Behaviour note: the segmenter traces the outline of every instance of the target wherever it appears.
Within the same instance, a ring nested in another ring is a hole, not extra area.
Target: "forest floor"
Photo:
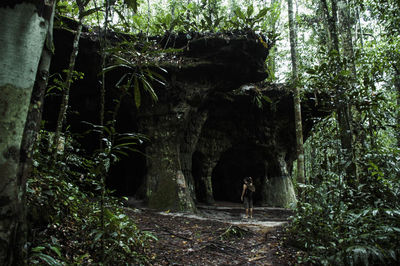
[[[298,264],[297,258],[304,254],[284,245],[284,238],[283,227],[288,221],[291,211],[279,208],[255,207],[253,219],[245,219],[243,207],[239,204],[220,202],[213,206],[198,206],[198,214],[193,214],[158,212],[144,208],[128,208],[127,211],[141,230],[149,231],[159,239],[151,244],[151,251],[152,265],[291,265]]]

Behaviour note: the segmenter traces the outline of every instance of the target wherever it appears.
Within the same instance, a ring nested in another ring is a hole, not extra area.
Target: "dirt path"
[[[198,206],[199,212],[195,215],[177,213],[157,212],[146,209],[131,209],[129,213],[135,221],[140,229],[152,232],[159,240],[152,243],[152,265],[293,265],[296,261],[296,252],[289,248],[282,247],[282,225],[286,223],[291,211],[283,209],[260,207],[255,209],[253,219],[244,219],[242,206],[221,203],[216,206]]]

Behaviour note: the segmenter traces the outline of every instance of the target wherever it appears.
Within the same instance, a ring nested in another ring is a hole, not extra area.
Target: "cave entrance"
[[[212,181],[213,195],[214,199],[218,201],[241,202],[240,198],[243,184],[243,178],[247,176],[251,176],[256,187],[256,191],[253,198],[255,203],[262,201],[262,187],[266,174],[266,162],[265,149],[261,147],[253,145],[245,145],[243,146],[233,147],[224,152],[212,172]]]
[[[130,143],[134,142],[138,144],[129,147],[137,151],[132,151],[122,150],[128,154],[124,155],[120,154],[118,156],[119,160],[114,164],[111,165],[109,177],[107,177],[106,184],[108,188],[115,191],[114,194],[118,196],[133,196],[138,199],[145,199],[145,182],[147,171],[146,165],[145,144],[136,139],[125,138],[116,144],[125,143]],[[121,102],[120,110],[116,119],[116,131],[122,134],[129,134],[123,136],[134,136],[138,130],[136,114],[132,99],[125,97]]]
[[[106,184],[109,189],[114,190],[115,195],[120,196],[134,196],[139,199],[144,198],[144,184],[146,172],[146,163],[145,156],[137,152],[136,153],[132,153],[128,156],[123,158],[114,165],[111,166],[110,173],[107,179]]]

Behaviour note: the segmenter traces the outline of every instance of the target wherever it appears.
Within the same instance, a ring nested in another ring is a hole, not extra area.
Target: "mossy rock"
[[[149,207],[160,210],[178,210],[179,200],[177,190],[177,185],[173,178],[169,178],[165,176],[160,178],[157,190],[153,192],[149,199]]]

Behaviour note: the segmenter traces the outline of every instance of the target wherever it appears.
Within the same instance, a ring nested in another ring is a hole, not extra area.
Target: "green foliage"
[[[123,210],[121,201],[106,194],[104,198],[103,211],[100,202],[101,192],[103,185],[98,172],[98,161],[85,157],[83,152],[70,137],[64,144],[63,159],[57,162],[55,168],[48,164],[47,142],[48,138],[46,132],[42,132],[40,144],[35,152],[34,168],[33,175],[28,181],[27,191],[29,218],[31,230],[30,241],[30,264],[64,265],[68,264],[123,264],[127,263],[138,264],[146,263],[149,241],[156,238],[149,233],[140,231],[129,216]],[[115,135],[118,144],[104,150],[113,154],[124,153],[129,149],[133,139],[138,140],[137,136],[129,135]],[[101,246],[104,246],[104,256],[102,250]],[[103,216],[104,225],[102,225],[102,214]],[[124,139],[129,141],[123,143]]]
[[[258,108],[263,109],[264,105],[264,104],[268,103],[272,103],[272,101],[268,96],[264,95],[262,91],[259,88],[255,87],[253,88],[252,89],[252,94],[251,92],[252,97],[252,101]]]
[[[116,31],[121,31],[139,33],[145,32],[154,35],[162,35],[166,32],[188,32],[192,31],[201,32],[216,32],[238,30],[250,30],[258,32],[272,32],[269,25],[277,23],[280,13],[280,7],[277,1],[273,6],[265,8],[259,8],[255,5],[249,2],[242,5],[234,4],[230,7],[232,12],[228,12],[228,6],[222,0],[210,0],[192,1],[188,3],[185,1],[169,1],[167,5],[162,5],[161,1],[153,3],[149,6],[140,1],[134,0],[116,0],[108,2],[114,15],[113,19],[109,19],[109,24],[110,28]],[[100,20],[104,20],[105,1],[94,2],[90,1],[85,5],[86,9],[81,16],[85,18],[85,23],[91,25],[96,26]],[[57,14],[74,18],[78,18],[79,14],[79,8],[75,1],[58,1],[57,6]]]
[[[154,22],[150,26],[151,32],[155,34],[163,34],[166,32],[188,32],[192,31],[203,32],[214,32],[219,31],[226,26],[227,17],[224,13],[224,9],[219,0],[212,0],[210,1],[201,1],[200,3],[192,2],[186,5],[182,3],[173,3],[173,14],[168,10],[159,9],[154,18]]]
[[[348,186],[346,180],[353,177],[346,176],[343,166],[347,163],[342,161],[335,117],[331,116],[322,120],[314,130],[312,138],[307,141],[305,149],[307,171],[310,184],[301,188],[305,196],[304,200],[298,203],[296,213],[288,230],[290,238],[288,242],[309,253],[308,261],[330,265],[341,265],[396,264],[400,259],[400,250],[398,246],[400,222],[400,169],[397,158],[400,154],[400,150],[393,147],[393,142],[387,142],[387,138],[380,137],[375,140],[380,143],[374,146],[364,143],[368,148],[360,149],[362,153],[358,161],[360,178],[352,183],[357,186]]]
[[[253,6],[254,5],[249,5],[245,11],[241,10],[241,8],[237,7],[234,11],[235,15],[229,22],[235,29],[248,30],[258,31],[262,29],[261,24],[263,20],[265,20],[266,15],[272,10],[269,8],[264,8],[258,11],[257,15]]]
[[[290,241],[300,248],[308,251],[310,255],[309,260],[323,264],[348,265],[388,264],[394,264],[400,260],[400,248],[398,247],[400,227],[400,219],[399,187],[398,183],[392,182],[397,192],[391,193],[384,198],[372,200],[371,190],[387,193],[386,183],[375,180],[371,175],[371,180],[374,184],[368,188],[364,185],[353,190],[334,180],[326,180],[317,186],[308,186],[305,191],[306,199],[297,206],[297,212],[289,229],[291,237]],[[398,197],[394,203],[388,200],[393,200],[393,196]]]
[[[130,8],[135,12],[137,12],[138,4],[138,0],[124,0],[124,4],[128,7]]]
[[[57,1],[57,4],[56,9],[59,14],[66,15],[72,17],[77,17],[79,13],[79,9],[75,1],[68,1],[65,0],[61,1]]]
[[[103,72],[116,71],[123,69],[124,73],[116,85],[116,87],[121,88],[128,93],[131,89],[131,94],[134,96],[136,107],[139,108],[141,104],[141,98],[142,100],[141,91],[143,90],[148,93],[153,101],[157,101],[158,99],[157,95],[154,89],[154,84],[158,84],[162,86],[166,85],[164,76],[167,72],[164,68],[157,66],[157,59],[164,51],[153,47],[154,43],[143,41],[139,42],[129,41],[125,41],[107,51],[111,54],[112,60],[111,66],[106,67]]]
[[[396,142],[396,120],[397,110],[396,95],[393,89],[391,64],[397,60],[393,53],[398,45],[393,39],[382,38],[379,42],[373,40],[364,42],[364,46],[355,54],[355,62],[357,69],[356,77],[348,70],[351,62],[339,57],[337,51],[326,53],[323,48],[317,58],[323,59],[307,71],[305,82],[306,87],[331,98],[331,106],[342,103],[350,104],[352,114],[350,121],[352,132],[353,157],[357,166],[357,176],[348,176],[344,170],[349,163],[343,159],[339,132],[335,113],[319,122],[318,126],[314,128],[312,136],[306,143],[306,163],[309,185],[302,188],[305,199],[298,204],[295,216],[288,230],[292,242],[298,247],[309,252],[308,260],[319,264],[334,265],[391,265],[398,264],[400,259],[399,238],[400,218],[400,166],[398,162],[400,150]]]
[[[60,73],[56,73],[51,76],[52,80],[52,85],[47,88],[47,95],[48,95],[53,92],[53,90],[59,91],[63,91],[65,89],[67,82],[64,78]],[[84,78],[84,74],[85,73],[74,70],[73,69],[71,76],[71,80],[68,82],[72,83],[78,80],[82,80]],[[66,75],[64,76],[68,76],[68,69],[64,69],[62,72]]]

